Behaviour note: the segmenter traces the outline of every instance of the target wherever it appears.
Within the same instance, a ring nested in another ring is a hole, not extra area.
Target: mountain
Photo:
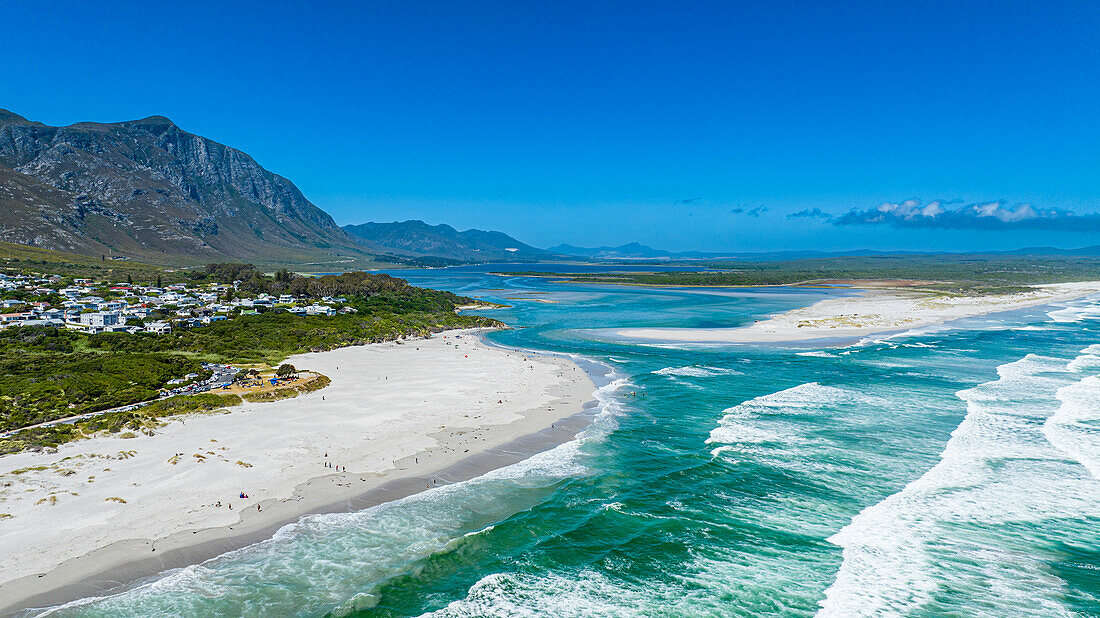
[[[636,242],[617,246],[604,246],[591,248],[581,247],[566,244],[562,244],[552,247],[546,250],[553,253],[590,259],[662,259],[682,257],[681,254],[655,249]]]
[[[430,225],[418,219],[400,222],[384,223],[366,223],[358,225],[346,225],[343,229],[360,241],[366,249],[375,252],[418,257],[429,256],[467,262],[485,262],[542,259],[555,257],[550,253],[523,243],[501,232],[472,229],[460,232],[448,225]]]
[[[126,256],[164,263],[194,263],[223,260],[290,263],[331,262],[370,257],[363,247],[339,227],[328,214],[309,202],[292,182],[259,166],[248,154],[183,130],[162,115],[120,123],[83,122],[64,127],[46,126],[0,108],[0,240],[90,255]]]

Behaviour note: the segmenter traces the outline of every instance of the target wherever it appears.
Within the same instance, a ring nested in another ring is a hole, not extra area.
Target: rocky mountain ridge
[[[503,232],[472,229],[461,232],[446,224],[431,225],[419,220],[386,223],[368,223],[344,226],[344,230],[359,239],[368,249],[376,252],[410,256],[429,256],[459,261],[474,262],[505,261],[527,261],[537,259],[553,258],[553,254],[521,242]]]
[[[30,121],[8,110],[0,110],[0,240],[92,255],[98,253],[167,262],[223,260],[306,262],[369,257],[369,252],[308,199],[290,181],[263,168],[246,153],[181,129],[163,115],[119,123],[84,122],[60,128]]]

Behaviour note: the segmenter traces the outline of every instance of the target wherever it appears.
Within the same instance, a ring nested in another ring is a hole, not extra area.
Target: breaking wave
[[[1100,483],[1077,463],[1086,465],[1095,475],[1095,437],[1078,430],[1080,420],[1097,416],[1100,384],[1096,377],[1083,378],[1070,370],[1065,360],[1031,355],[997,368],[998,379],[956,394],[967,403],[967,413],[947,443],[938,464],[897,493],[859,513],[851,522],[828,540],[842,548],[843,563],[821,602],[820,616],[892,615],[913,613],[931,602],[941,585],[982,597],[980,590],[997,589],[995,615],[1064,615],[1066,611],[1051,594],[1035,595],[1036,585],[1055,591],[1064,585],[1038,558],[1025,552],[998,550],[1005,545],[981,540],[977,537],[999,534],[1004,527],[1064,518],[1100,516]]]
[[[731,369],[707,366],[689,365],[690,366],[673,367],[669,367],[651,372],[656,375],[684,377],[711,377],[727,375],[743,375],[743,372]]]

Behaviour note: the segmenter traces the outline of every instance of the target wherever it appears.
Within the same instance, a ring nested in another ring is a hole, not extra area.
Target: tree
[[[133,284],[133,280],[131,275],[128,273],[126,277],[126,280],[127,284],[131,285]]]
[[[158,274],[156,280],[156,287],[158,288],[162,287],[162,278],[160,274]]]
[[[293,365],[284,363],[278,367],[275,373],[277,377],[283,378],[291,376],[296,374],[297,372],[296,368]]]

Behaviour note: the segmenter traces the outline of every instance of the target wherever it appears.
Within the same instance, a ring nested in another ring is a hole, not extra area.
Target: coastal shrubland
[[[447,329],[498,325],[497,321],[479,317],[455,314],[453,310],[435,311],[404,311],[398,309],[332,316],[298,316],[285,312],[272,312],[245,316],[190,330],[177,330],[168,335],[104,333],[86,338],[86,344],[90,350],[106,352],[182,354],[207,361],[234,363],[265,362],[273,364],[292,354],[386,341],[401,337],[424,336]]]
[[[21,431],[6,439],[0,437],[0,455],[21,451],[30,448],[36,449],[53,448],[63,443],[101,433],[110,433],[125,436],[125,432],[152,432],[160,423],[159,419],[185,414],[212,412],[238,405],[243,401],[238,395],[221,395],[208,393],[171,397],[133,410],[110,412],[68,424],[32,428]],[[127,451],[120,451],[120,458],[125,458]]]
[[[103,410],[153,398],[169,379],[190,373],[200,373],[204,370],[196,359],[184,355],[151,353],[103,354],[96,351],[86,351],[86,337],[74,332],[40,327],[36,328],[10,328],[0,332],[0,430],[8,430],[65,417]]]
[[[658,286],[741,287],[788,285],[809,285],[843,282],[877,281],[904,287],[913,287],[946,293],[970,295],[1011,294],[1030,290],[1032,285],[1100,279],[1100,258],[1056,256],[948,255],[903,255],[899,256],[849,256],[773,261],[730,260],[681,262],[675,265],[706,269],[701,271],[681,271],[606,273],[561,273],[526,271],[500,273],[509,275],[537,276],[589,283],[609,283]]]
[[[92,334],[60,328],[37,326],[13,326],[0,331],[0,432],[154,399],[169,381],[189,374],[210,375],[200,364],[205,361],[231,364],[262,363],[274,365],[293,354],[428,335],[448,329],[499,326],[497,320],[461,314],[455,308],[475,301],[443,291],[418,288],[390,275],[362,273],[308,277],[280,271],[269,277],[247,264],[220,264],[189,272],[188,278],[207,280],[233,280],[242,294],[288,294],[307,299],[340,298],[332,303],[343,310],[335,315],[297,315],[280,308],[265,308],[255,315],[241,315],[194,329],[178,328],[164,334],[119,332]],[[97,423],[59,426],[17,434],[32,434],[31,444],[57,444],[87,431],[112,430],[157,412],[160,401],[131,418],[112,413],[97,416]],[[11,444],[0,449],[11,452]]]

